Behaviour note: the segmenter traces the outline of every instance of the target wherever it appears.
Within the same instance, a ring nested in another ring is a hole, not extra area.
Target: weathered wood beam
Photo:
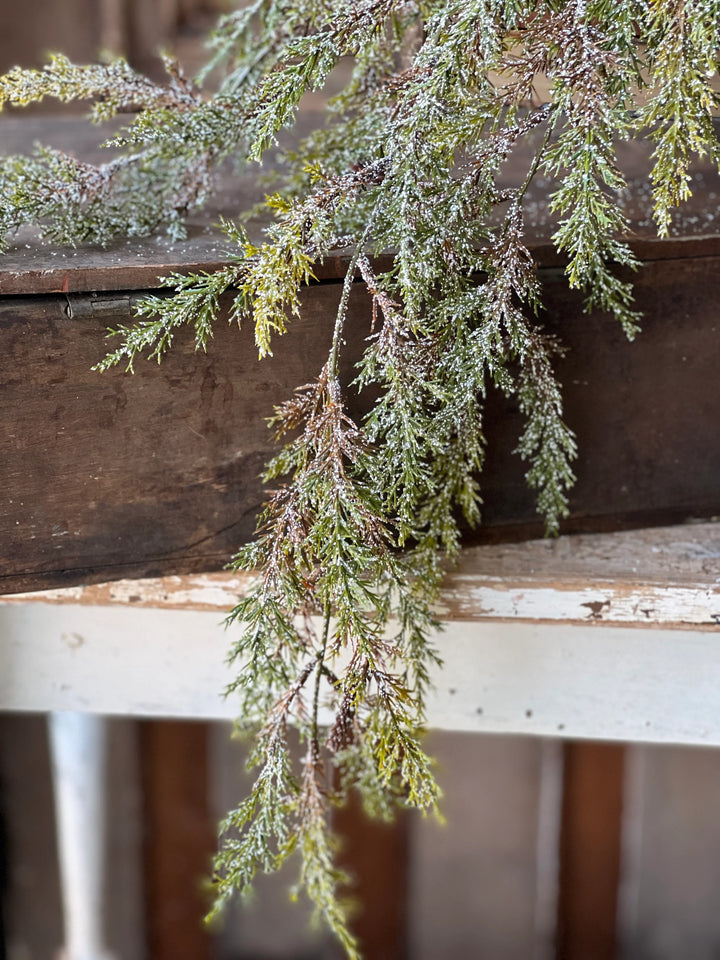
[[[42,246],[33,231],[19,233],[16,247],[0,259],[0,372],[5,410],[19,412],[3,418],[0,428],[0,486],[6,499],[0,515],[0,591],[12,592],[131,577],[149,577],[219,570],[239,545],[252,537],[257,513],[266,497],[258,476],[276,449],[264,422],[275,406],[317,375],[325,360],[348,254],[328,255],[316,271],[322,281],[303,292],[301,319],[293,319],[291,336],[277,339],[273,358],[258,364],[251,331],[219,321],[207,354],[198,353],[190,335],[180,335],[163,365],[138,363],[134,378],[117,368],[102,375],[91,370],[107,353],[106,328],[131,323],[133,302],[174,272],[211,268],[225,261],[227,243],[210,226],[221,210],[248,208],[259,196],[251,176],[232,176],[206,213],[190,220],[188,240],[172,245],[163,236],[117,243],[104,250],[86,246],[73,251]],[[702,189],[720,194],[718,175],[702,165],[691,173],[700,186],[676,223],[677,237],[652,240],[643,191],[629,189],[633,250],[646,263],[635,279],[636,298],[644,313],[642,334],[631,345],[617,325],[601,313],[584,314],[582,297],[568,288],[561,261],[548,242],[552,229],[542,184],[529,202],[535,214],[529,226],[543,290],[543,324],[568,350],[556,360],[568,423],[577,435],[580,452],[566,532],[588,532],[675,523],[720,515],[720,445],[716,426],[720,387],[715,368],[717,304],[720,299],[720,239]],[[465,541],[527,539],[543,531],[525,480],[526,465],[513,453],[524,423],[516,402],[491,391],[485,409],[486,460],[482,475],[483,527]],[[80,122],[57,117],[34,125],[11,118],[0,121],[0,150],[23,151],[37,138],[96,160],[98,135]],[[372,311],[359,283],[352,294],[341,380],[350,385],[369,332]],[[623,169],[637,187],[647,171],[648,143],[624,144]],[[489,606],[504,617],[504,604],[517,604],[524,584],[487,595]],[[581,593],[574,598],[581,615],[605,615],[608,600]],[[362,418],[373,398],[347,391],[351,415]],[[508,183],[517,182],[521,156],[503,167]],[[695,622],[716,611],[680,612],[676,616]],[[641,600],[642,609],[655,610],[657,594]],[[308,114],[302,124],[311,128],[319,118]],[[610,604],[619,611],[622,598],[613,596]]]
[[[265,422],[276,404],[318,373],[324,361],[337,290],[334,283],[310,287],[303,296],[304,318],[294,322],[292,336],[278,340],[273,359],[257,363],[251,332],[220,323],[207,355],[196,353],[191,337],[181,338],[164,364],[139,364],[134,378],[117,369],[101,375],[91,370],[107,351],[104,326],[130,322],[132,297],[0,298],[0,372],[6,409],[22,411],[21,418],[6,417],[0,429],[0,484],[6,497],[0,530],[6,548],[0,560],[0,590],[10,592],[102,580],[219,570],[238,546],[252,536],[257,513],[266,495],[258,477],[275,448]],[[649,311],[644,332],[632,345],[600,316],[579,317],[562,281],[548,278],[549,305],[555,312],[555,331],[571,349],[559,363],[569,421],[582,449],[567,528],[576,532],[668,523],[720,514],[720,455],[715,412],[720,406],[720,382],[714,372],[715,305],[720,295],[720,258],[667,262],[647,270],[638,282]],[[525,465],[513,454],[523,419],[511,402],[492,395],[486,413],[488,456],[482,479],[484,525],[475,538],[504,539],[538,535],[542,528],[524,478]],[[348,383],[368,329],[369,307],[360,290],[351,299],[348,341],[342,374]],[[672,298],[681,296],[672,326],[659,319]],[[356,415],[361,416],[370,398],[350,398]]]

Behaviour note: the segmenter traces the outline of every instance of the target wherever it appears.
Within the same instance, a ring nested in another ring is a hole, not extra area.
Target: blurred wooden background
[[[77,62],[90,62],[97,60],[102,51],[125,54],[137,69],[154,71],[158,68],[157,51],[162,47],[172,47],[202,35],[217,15],[233,5],[226,0],[26,0],[19,6],[4,0],[0,14],[0,72],[17,65],[26,67],[41,66],[50,52],[61,52]]]
[[[626,747],[595,745],[595,781],[577,770],[572,774],[575,814],[565,811],[566,829],[595,833],[575,854],[585,859],[559,901],[563,917],[557,917],[557,803],[561,795],[563,745],[519,737],[446,733],[431,733],[429,746],[438,758],[446,825],[415,817],[379,837],[359,822],[343,824],[374,859],[374,870],[351,849],[347,854],[363,872],[364,899],[376,892],[374,908],[357,918],[367,946],[366,960],[649,960],[715,960],[720,953],[720,914],[716,907],[720,881],[720,751],[709,749],[634,745]],[[256,901],[231,910],[224,925],[211,937],[202,930],[202,875],[206,871],[215,819],[239,799],[248,782],[242,770],[243,746],[230,740],[228,724],[115,720],[111,722],[108,836],[107,928],[115,960],[339,960],[331,944],[308,926],[308,909],[288,902],[290,874],[260,879]],[[0,717],[0,782],[7,848],[4,960],[49,960],[62,938],[46,734],[42,718],[17,715]],[[615,846],[614,766],[620,758],[625,770],[620,846]],[[595,814],[583,826],[566,822],[589,808]],[[612,888],[613,860],[621,866],[620,884]],[[573,856],[564,851],[565,868],[573,870]]]

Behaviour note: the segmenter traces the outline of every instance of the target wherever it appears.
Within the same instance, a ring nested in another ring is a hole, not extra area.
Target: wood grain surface
[[[623,792],[624,749],[620,744],[569,742],[564,748],[563,818],[560,842],[560,865],[556,960],[616,960],[617,897],[620,880]]]

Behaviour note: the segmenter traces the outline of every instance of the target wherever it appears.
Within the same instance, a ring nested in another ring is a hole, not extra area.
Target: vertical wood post
[[[72,712],[49,714],[49,731],[54,788],[65,942],[62,954],[63,960],[105,960],[107,956],[103,933],[105,801],[104,788],[105,758],[105,721],[101,716]]]
[[[346,807],[333,811],[333,825],[341,840],[340,864],[354,880],[349,896],[357,904],[357,912],[352,918],[351,929],[358,939],[364,960],[408,960],[408,928],[409,844],[409,819],[406,813],[399,811],[395,821],[389,824],[371,820],[366,816],[357,797],[353,795]]]
[[[534,940],[532,960],[553,960],[556,943],[559,887],[560,841],[562,824],[563,772],[563,745],[560,740],[544,739],[541,746],[540,769],[538,796],[536,852],[536,886],[534,910]]]
[[[100,33],[99,44],[101,51],[117,55],[127,55],[127,6],[125,0],[101,0],[99,5],[100,25]]]
[[[620,877],[624,751],[622,744],[567,743],[564,752],[564,783],[560,848],[560,876],[557,937],[557,960],[614,960],[616,953],[616,938],[618,890]]]
[[[207,724],[194,721],[142,721],[140,725],[141,773],[144,798],[145,842],[145,871],[148,953],[152,960],[209,960],[211,953],[211,939],[202,921],[209,905],[203,891],[203,881],[208,878],[215,844],[214,824],[209,814]]]

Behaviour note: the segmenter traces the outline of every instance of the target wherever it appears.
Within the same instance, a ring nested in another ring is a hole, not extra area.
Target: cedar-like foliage
[[[480,520],[484,398],[491,388],[515,395],[527,422],[517,449],[550,534],[566,513],[576,443],[562,418],[562,396],[551,365],[558,346],[537,321],[541,295],[525,234],[527,188],[538,173],[555,179],[548,203],[558,222],[553,241],[567,256],[567,282],[585,292],[588,306],[612,313],[631,337],[639,325],[630,285],[616,266],[635,268],[620,197],[625,184],[616,161],[616,142],[643,133],[655,141],[650,177],[659,233],[668,233],[671,208],[689,194],[688,164],[694,154],[720,159],[712,122],[720,31],[719,0],[256,0],[221,19],[211,38],[208,68],[192,82],[168,59],[165,83],[147,81],[124,62],[78,67],[57,55],[43,71],[16,69],[0,80],[0,104],[22,105],[48,97],[89,100],[95,122],[135,110],[113,144],[121,153],[96,168],[50,148],[0,161],[0,237],[5,243],[22,224],[35,223],[49,241],[75,242],[144,233],[162,224],[179,237],[185,214],[212,190],[213,168],[227,157],[259,160],[289,125],[305,92],[321,89],[340,60],[352,62],[349,80],[328,106],[326,124],[284,155],[284,188],[267,202],[274,218],[261,245],[252,245],[241,224],[223,224],[236,255],[215,274],[168,278],[176,296],[146,298],[137,324],[112,332],[121,343],[98,367],[133,363],[141,353],[160,360],[179,328],[190,324],[201,348],[212,336],[220,296],[230,295],[230,320],[253,324],[261,359],[301,310],[300,289],[313,280],[313,265],[335,248],[348,250],[349,262],[327,362],[314,380],[278,406],[272,426],[282,444],[265,477],[274,487],[253,543],[240,549],[231,566],[257,572],[257,587],[232,610],[239,725],[256,737],[250,763],[259,771],[250,795],[224,820],[216,869],[217,906],[249,888],[257,871],[276,871],[294,851],[299,853],[299,883],[352,958],[359,955],[339,892],[345,880],[335,865],[330,810],[357,789],[370,815],[389,818],[398,805],[435,811],[439,792],[421,742],[425,696],[437,658],[431,642],[442,560],[458,553],[461,517],[473,525]],[[350,418],[338,364],[351,286],[357,280],[371,295],[366,348],[352,389],[372,389],[377,398],[363,423]],[[513,188],[497,186],[504,162],[522,143],[529,157],[525,180]],[[299,729],[306,755],[297,770],[287,741],[290,726]],[[378,273],[373,256],[393,250],[392,266]],[[222,78],[214,89],[203,85],[219,71]]]

